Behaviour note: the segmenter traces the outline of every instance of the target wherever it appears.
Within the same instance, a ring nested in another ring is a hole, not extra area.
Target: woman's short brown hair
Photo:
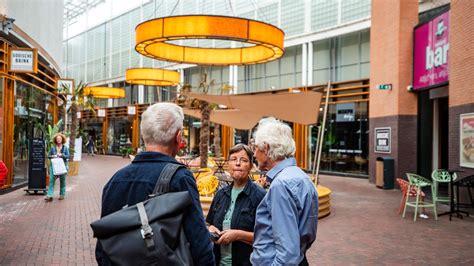
[[[62,144],[65,144],[67,140],[65,135],[61,133],[58,133],[54,135],[53,139],[53,143],[56,144],[56,139],[59,135],[62,139]]]
[[[234,146],[229,150],[229,158],[232,154],[242,151],[240,150],[244,150],[246,153],[250,161],[253,157],[253,153],[251,149],[248,145],[242,144],[238,144]]]

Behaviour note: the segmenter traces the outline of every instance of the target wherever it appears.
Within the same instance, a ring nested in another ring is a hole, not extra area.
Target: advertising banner
[[[430,21],[415,28],[414,35],[414,48],[413,71],[413,91],[430,88],[441,85],[446,84],[449,79],[448,75],[449,71],[448,65],[449,43],[449,10]]]
[[[468,114],[462,114],[460,117],[460,166],[465,167],[474,168],[474,113],[470,113]]]

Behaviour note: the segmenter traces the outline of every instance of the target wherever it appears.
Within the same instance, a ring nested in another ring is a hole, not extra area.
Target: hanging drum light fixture
[[[180,82],[180,73],[176,71],[162,69],[152,68],[131,68],[126,70],[125,78],[127,83],[133,84],[137,84],[153,86],[177,86]]]
[[[275,26],[262,22],[243,18],[207,15],[186,15],[182,16],[174,16],[152,19],[139,24],[136,28],[136,51],[141,54],[159,60],[204,65],[241,65],[263,63],[280,58],[284,52],[284,32]],[[231,48],[218,48],[196,47],[177,44],[176,40],[186,40],[189,39],[201,39],[234,41],[245,43],[245,47]]]
[[[103,87],[87,87],[85,88],[84,89],[84,95],[90,95],[94,97],[94,98],[109,99],[113,99],[124,98],[125,96],[125,91],[123,88]]]

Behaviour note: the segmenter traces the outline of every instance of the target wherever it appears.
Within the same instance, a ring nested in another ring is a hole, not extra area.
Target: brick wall
[[[449,80],[450,84],[449,89],[449,103],[450,107],[474,103],[474,16],[474,1],[453,0],[451,4],[450,23],[450,31],[449,64]]]
[[[460,119],[460,115],[464,113],[474,113],[474,14],[474,1],[453,0],[451,4],[450,23],[450,39],[449,62],[449,144],[449,166],[454,169],[461,168],[459,164],[460,158],[460,142],[459,137]],[[463,176],[474,174],[474,169],[468,168],[462,168],[465,172],[460,175]]]
[[[376,117],[391,116],[401,114],[416,114],[417,110],[417,99],[416,94],[407,91],[406,89],[412,82],[413,27],[418,23],[418,0],[397,1],[393,0],[384,1],[372,0],[372,17],[370,49],[371,55],[370,83],[371,83],[370,91],[369,116]],[[394,88],[390,91],[384,91],[376,89],[378,84],[392,84]]]
[[[372,0],[371,49],[371,55],[369,118],[370,129],[369,134],[369,181],[373,182],[375,178],[375,162],[378,156],[388,156],[395,159],[395,177],[401,176],[408,172],[416,171],[416,156],[417,94],[407,91],[406,87],[412,83],[413,37],[413,30],[418,21],[418,0],[406,0],[402,1],[392,0]],[[375,127],[390,127],[392,134],[392,150],[390,154],[374,153],[374,131]],[[392,84],[393,88],[390,92],[376,89],[378,84]]]

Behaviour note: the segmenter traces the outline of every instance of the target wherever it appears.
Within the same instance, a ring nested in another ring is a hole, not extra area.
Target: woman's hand
[[[216,227],[212,225],[208,225],[210,226],[208,228],[209,232],[213,233],[217,233],[217,234],[221,235],[221,231]]]
[[[225,230],[220,233],[220,237],[216,244],[223,245],[227,245],[237,240],[238,240],[238,235],[239,230],[235,230],[229,229],[231,230]]]

